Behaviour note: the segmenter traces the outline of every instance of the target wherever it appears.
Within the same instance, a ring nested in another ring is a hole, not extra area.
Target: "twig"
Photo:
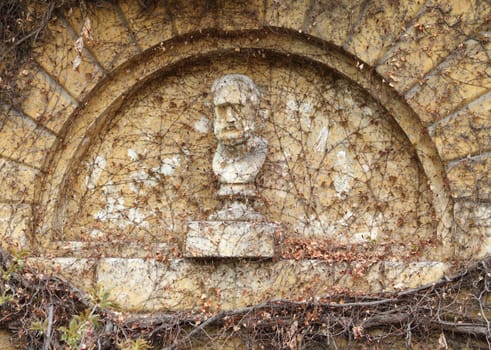
[[[51,342],[51,338],[53,319],[53,314],[54,308],[53,304],[50,304],[48,310],[48,322],[45,339],[43,346],[43,350],[49,350],[49,346]]]

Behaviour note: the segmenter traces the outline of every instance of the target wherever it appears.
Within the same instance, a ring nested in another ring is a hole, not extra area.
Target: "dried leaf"
[[[73,63],[73,70],[78,71],[78,68],[81,63],[81,57],[78,55],[74,58]]]
[[[91,23],[90,18],[86,17],[80,33],[80,36],[89,41],[93,40],[93,38],[91,34]]]
[[[83,37],[80,36],[75,42],[74,45],[74,47],[77,53],[80,55],[82,54],[82,51],[84,46],[84,42]]]

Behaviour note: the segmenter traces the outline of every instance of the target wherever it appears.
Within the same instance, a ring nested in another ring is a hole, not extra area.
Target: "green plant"
[[[75,315],[70,321],[68,327],[60,327],[59,329],[62,333],[61,340],[67,344],[71,349],[90,348],[90,346],[94,341],[94,331],[99,323],[99,316],[93,313],[88,309],[87,309],[79,315]]]
[[[24,257],[29,253],[26,251],[13,251],[9,260],[3,264],[2,263],[1,271],[3,282],[3,286],[1,287],[0,304],[1,305],[5,304],[12,301],[14,296],[13,293],[14,293],[11,287],[7,282],[12,278],[13,274],[21,272],[23,269],[25,264],[24,261]]]
[[[39,318],[35,318],[29,327],[30,332],[31,331],[34,331],[42,335],[47,333],[48,325],[48,319],[42,320],[37,319]]]
[[[98,286],[91,290],[88,296],[89,301],[92,307],[84,310],[81,314],[73,316],[69,323],[68,327],[61,327],[58,329],[62,332],[61,340],[65,342],[72,349],[79,349],[79,347],[90,348],[95,341],[95,334],[100,322],[99,315],[95,312],[102,308],[118,308],[117,304],[110,300],[110,295],[109,291],[105,290],[100,286]]]
[[[21,250],[22,251],[11,251],[11,259],[6,263],[2,267],[2,277],[4,280],[8,280],[11,278],[12,274],[19,272],[24,268],[25,264],[24,259],[29,253],[29,252]]]
[[[100,308],[108,308],[117,310],[121,307],[115,302],[110,300],[110,291],[105,289],[101,286],[97,286],[91,289],[88,296],[89,302],[93,305],[93,309]]]

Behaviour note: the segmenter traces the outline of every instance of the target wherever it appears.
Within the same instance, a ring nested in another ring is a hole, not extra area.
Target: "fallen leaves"
[[[383,259],[383,254],[378,252],[371,252],[361,251],[358,249],[347,249],[333,244],[333,242],[329,240],[297,238],[287,238],[283,240],[281,248],[281,257],[284,259],[292,259],[296,260],[307,259],[316,259],[332,263],[339,263],[343,262],[347,263],[356,262],[369,262],[374,263]]]

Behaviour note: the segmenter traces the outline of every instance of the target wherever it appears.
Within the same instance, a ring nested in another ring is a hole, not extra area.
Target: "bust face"
[[[224,87],[215,93],[214,100],[214,111],[215,113],[214,128],[215,135],[219,142],[226,145],[237,145],[246,142],[254,132],[254,121],[256,114],[256,109],[253,103],[250,102],[245,92],[241,90],[239,84],[231,84]]]

